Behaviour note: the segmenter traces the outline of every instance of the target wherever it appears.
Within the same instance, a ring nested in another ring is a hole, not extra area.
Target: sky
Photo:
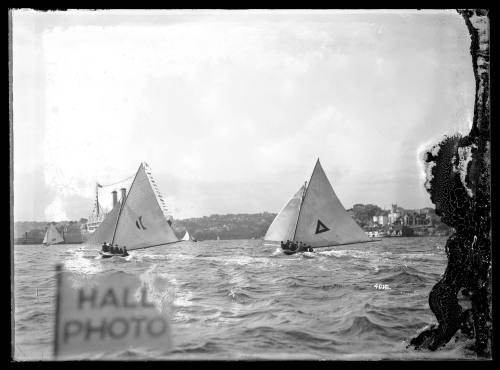
[[[470,52],[470,39],[464,21],[455,11],[323,11],[208,11],[129,10],[45,12],[22,9],[12,11],[12,104],[14,221],[40,221],[77,220],[90,215],[94,204],[96,182],[107,185],[98,192],[105,209],[111,205],[111,190],[130,184],[130,178],[144,160],[149,164],[170,212],[176,219],[231,213],[278,212],[311,174],[318,157],[336,193],[346,210],[357,203],[373,203],[387,210],[392,203],[409,209],[433,206],[424,187],[424,170],[419,157],[424,149],[447,133],[468,132],[472,123],[475,87]]]

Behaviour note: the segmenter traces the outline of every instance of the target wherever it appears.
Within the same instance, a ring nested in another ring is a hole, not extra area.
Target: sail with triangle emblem
[[[290,241],[304,243],[314,248],[366,242],[372,241],[346,211],[334,191],[318,159],[315,166],[309,182],[300,189],[274,219],[263,240],[270,242]]]

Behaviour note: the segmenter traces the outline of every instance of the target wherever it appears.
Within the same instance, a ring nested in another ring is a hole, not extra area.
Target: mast
[[[306,180],[305,185],[306,185],[302,198],[298,214],[297,221],[295,226],[294,233],[292,241],[296,240],[295,239],[297,229],[299,221],[303,203],[306,196],[307,195],[308,185],[307,181]],[[317,165],[318,167],[319,162],[319,158],[318,158],[315,166],[311,175],[309,182],[310,184],[313,175],[314,175]]]
[[[99,185],[100,184],[96,183],[96,206],[97,216],[97,220],[99,220],[99,206],[98,193],[98,189]]]
[[[116,222],[113,234],[113,239],[112,237],[111,245],[113,245],[115,239],[117,228],[122,211],[125,204],[126,198],[128,197],[128,193],[125,197],[125,199],[122,199],[122,200],[118,216]],[[129,189],[129,193],[132,188],[134,184],[138,174],[143,165],[141,162],[141,165],[139,169],[136,173],[133,181]]]
[[[112,244],[113,246],[115,237],[118,224],[122,211],[123,208],[125,203],[125,199],[122,199],[118,216],[116,222],[113,234],[113,239],[112,237],[111,246]]]
[[[297,219],[294,230],[294,234],[292,240],[293,242],[295,239],[298,223],[300,218],[300,212],[302,208],[303,203],[306,195],[308,186],[306,185],[308,184],[307,181],[305,181],[304,186],[305,187],[302,196],[301,203],[299,207],[299,211],[298,214]]]

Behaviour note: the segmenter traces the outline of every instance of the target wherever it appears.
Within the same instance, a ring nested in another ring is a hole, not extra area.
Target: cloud
[[[349,203],[364,199],[387,199],[401,196],[414,204],[423,200],[419,193],[416,177],[398,176],[414,164],[414,154],[418,144],[456,124],[465,127],[470,120],[473,83],[466,27],[458,15],[447,11],[436,15],[352,14],[307,14],[265,15],[242,13],[236,15],[136,13],[94,13],[30,15],[19,13],[14,18],[14,64],[15,98],[14,147],[16,176],[28,178],[39,168],[46,188],[53,190],[54,197],[42,197],[40,205],[52,218],[62,214],[88,216],[93,203],[95,182],[110,184],[134,174],[141,161],[149,162],[176,217],[199,216],[212,213],[276,210],[308,179],[318,156],[332,181]],[[382,188],[377,179],[381,174],[395,183]],[[17,199],[27,215],[33,206],[21,198]],[[103,204],[110,204],[110,189],[103,189]],[[16,199],[22,190],[15,188]]]
[[[45,213],[44,215],[47,220],[67,220],[67,216],[63,206],[63,202],[61,198],[58,197],[51,203],[45,208]]]

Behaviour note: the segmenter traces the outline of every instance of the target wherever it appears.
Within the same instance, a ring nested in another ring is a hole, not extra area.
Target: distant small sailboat
[[[301,242],[313,248],[327,247],[339,245],[368,242],[372,241],[346,211],[336,195],[318,159],[310,179],[309,184],[305,183],[293,196],[275,218],[268,229],[263,241],[272,242],[284,242],[289,241],[295,243]]]
[[[186,230],[185,234],[182,239],[182,241],[190,241],[197,242],[197,241],[193,236],[189,234],[188,230]]]
[[[42,243],[45,245],[49,245],[63,243],[64,241],[63,237],[60,234],[55,227],[54,224],[50,224],[46,232]]]
[[[144,161],[139,168],[130,187],[128,194],[122,188],[122,199],[118,201],[89,239],[89,244],[100,245],[106,242],[113,246],[126,247],[129,251],[137,249],[146,248],[174,243],[179,241],[171,226],[172,221],[157,187],[156,182],[152,179],[151,170]],[[101,252],[102,256],[106,254]]]

